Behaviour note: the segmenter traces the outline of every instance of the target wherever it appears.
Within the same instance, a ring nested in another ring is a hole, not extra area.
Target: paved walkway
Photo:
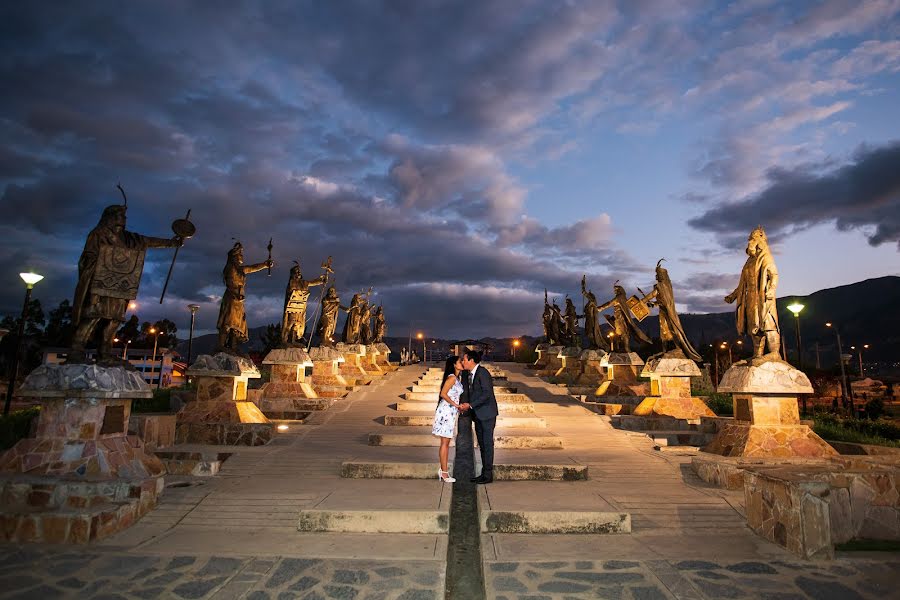
[[[296,531],[301,509],[367,510],[434,510],[448,505],[451,488],[435,480],[341,479],[339,466],[343,461],[435,463],[436,448],[368,446],[368,433],[387,429],[380,420],[424,369],[409,366],[357,391],[261,448],[236,448],[217,478],[167,478],[168,488],[160,506],[128,531],[86,548],[0,545],[0,598],[279,598],[369,598],[438,599],[445,595],[447,534],[387,534],[309,533]],[[488,598],[804,598],[896,598],[900,556],[844,557],[829,563],[804,563],[748,531],[740,514],[742,496],[707,487],[686,469],[687,458],[653,451],[647,438],[611,429],[608,422],[517,367],[509,365],[511,383],[530,396],[549,425],[545,433],[564,438],[563,450],[497,450],[497,463],[589,465],[590,480],[577,482],[496,482],[480,491],[494,510],[612,510],[632,513],[633,533],[616,535],[558,535],[482,534],[481,547]]]

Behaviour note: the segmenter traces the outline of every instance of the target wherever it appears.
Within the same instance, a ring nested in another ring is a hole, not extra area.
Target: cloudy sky
[[[767,228],[781,273],[779,295],[803,294],[900,270],[900,0],[601,2],[494,1],[158,2],[4,3],[0,11],[0,186],[4,219],[0,231],[0,315],[20,311],[19,271],[32,267],[46,276],[34,293],[48,307],[72,295],[82,242],[106,205],[121,202],[114,184],[121,181],[129,196],[129,229],[149,235],[170,236],[170,223],[190,209],[199,234],[182,249],[165,304],[157,303],[172,251],[150,251],[139,298],[141,319],[168,317],[186,328],[189,302],[200,303],[199,329],[214,328],[226,252],[239,237],[249,263],[263,260],[270,235],[278,264],[271,277],[257,273],[248,284],[248,317],[251,327],[279,320],[288,267],[297,258],[311,277],[326,256],[333,255],[341,296],[373,286],[387,313],[390,335],[405,335],[411,329],[444,336],[538,334],[543,292],[577,297],[581,274],[604,300],[618,278],[630,289],[652,285],[654,264],[664,256],[683,309],[698,313],[728,310],[720,298],[737,284],[747,232],[759,223]]]

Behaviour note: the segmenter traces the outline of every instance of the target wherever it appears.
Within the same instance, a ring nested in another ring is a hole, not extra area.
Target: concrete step
[[[449,509],[443,510],[309,510],[300,510],[297,531],[306,532],[384,533],[433,534],[443,534],[449,532]]]
[[[597,414],[608,416],[621,415],[630,415],[633,406],[626,404],[599,403],[595,402],[586,402],[582,399],[581,401],[587,409]],[[580,399],[584,397],[579,397]]]
[[[431,393],[437,396],[441,390],[440,385],[427,385],[413,384],[411,391],[414,392]],[[502,393],[517,393],[517,388],[508,386],[496,386],[495,384],[494,389],[495,394]]]
[[[403,401],[399,401],[394,406],[396,411],[426,412],[430,410],[432,411],[436,408],[437,402]],[[534,404],[530,404],[521,403],[498,403],[498,409],[501,415],[510,413],[515,414],[535,414]]]
[[[645,434],[651,438],[656,445],[661,446],[693,446],[700,447],[710,443],[715,436],[714,434],[686,431],[650,431]]]
[[[547,426],[546,419],[532,416],[504,416],[500,415],[497,419],[496,427],[507,427],[521,429],[545,429]],[[434,413],[429,414],[415,415],[402,414],[404,415],[386,415],[384,418],[384,424],[388,426],[398,426],[429,427],[433,425]]]
[[[565,534],[616,534],[631,533],[632,524],[630,513],[590,511],[503,511],[481,510],[479,515],[481,533]]]
[[[372,446],[415,447],[435,447],[440,445],[439,438],[429,433],[369,433],[368,444]],[[564,445],[562,438],[550,435],[541,436],[537,435],[501,435],[495,437],[495,448],[502,449],[562,449]]]
[[[341,466],[341,478],[387,479],[437,479],[437,463],[407,463],[387,462],[383,463],[365,462],[344,462]],[[581,481],[588,479],[588,467],[583,465],[540,465],[518,464],[494,464],[494,478],[498,481]],[[452,474],[453,467],[452,462],[449,467]]]
[[[518,393],[495,393],[495,397],[498,403],[528,403],[532,401],[526,395]],[[433,393],[406,392],[401,396],[404,400],[411,401],[420,401],[437,402],[437,394]]]
[[[634,431],[670,431],[699,432],[701,423],[700,419],[678,419],[670,417],[625,415],[619,415],[611,416],[611,422],[614,427],[625,430]]]

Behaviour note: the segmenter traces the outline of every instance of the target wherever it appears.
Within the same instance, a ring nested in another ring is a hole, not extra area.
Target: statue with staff
[[[327,292],[321,302],[321,314],[317,334],[320,339],[320,345],[324,347],[330,347],[334,345],[334,337],[338,318],[340,310],[348,310],[348,308],[342,306],[334,286],[330,286]]]
[[[578,324],[579,316],[572,300],[567,295],[565,301],[564,322],[565,326],[564,339],[566,344],[570,347],[580,346],[580,337],[578,333]]]
[[[285,347],[304,346],[307,317],[307,308],[310,295],[310,287],[326,285],[328,275],[328,271],[313,280],[304,280],[299,261],[294,261],[294,265],[291,270],[285,293],[284,308],[281,333],[281,345]]]
[[[681,323],[676,309],[672,284],[667,270],[660,265],[666,259],[659,259],[656,268],[656,283],[652,291],[640,300],[650,307],[656,306],[659,310],[658,316],[663,354],[668,351],[667,345],[672,344],[683,353],[685,357],[698,362],[702,360],[701,356],[691,345]]]
[[[217,322],[218,340],[217,350],[232,353],[237,353],[239,344],[247,342],[249,338],[244,302],[246,280],[248,275],[266,269],[271,273],[271,269],[275,264],[271,257],[272,242],[270,238],[269,247],[269,255],[266,261],[250,265],[244,264],[242,243],[238,242],[229,250],[226,264],[223,270],[223,280],[226,288],[221,301],[220,310]]]
[[[372,313],[373,308],[367,297],[363,300],[360,323],[359,343],[367,345],[372,343],[372,332],[371,323],[373,314]]]
[[[549,344],[554,344],[551,336],[552,321],[552,312],[548,298],[547,289],[545,288],[544,308],[542,316],[542,322],[545,341]]]
[[[383,306],[379,305],[374,316],[374,328],[373,343],[383,343],[386,335],[386,323],[383,308]]]
[[[194,225],[187,219],[176,220],[173,224],[174,237],[168,239],[146,236],[126,230],[127,197],[121,185],[117,185],[123,197],[124,205],[112,205],[105,208],[98,223],[88,235],[78,263],[78,280],[74,295],[72,318],[74,330],[67,362],[74,363],[85,362],[85,346],[92,340],[98,327],[102,327],[99,341],[98,356],[100,364],[121,365],[122,361],[115,357],[112,348],[115,333],[124,321],[129,303],[136,298],[143,269],[146,250],[150,248],[180,248],[185,240],[195,233]]]
[[[600,325],[598,308],[596,298],[592,291],[586,289],[586,276],[583,276],[581,284],[581,292],[585,303],[583,311],[584,325],[585,333],[591,349],[600,349],[609,350],[609,347],[605,339]]]

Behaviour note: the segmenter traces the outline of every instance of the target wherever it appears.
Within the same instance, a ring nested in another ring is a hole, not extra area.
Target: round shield
[[[172,229],[175,235],[183,239],[187,239],[195,235],[196,229],[193,223],[186,219],[177,219],[172,224]]]

